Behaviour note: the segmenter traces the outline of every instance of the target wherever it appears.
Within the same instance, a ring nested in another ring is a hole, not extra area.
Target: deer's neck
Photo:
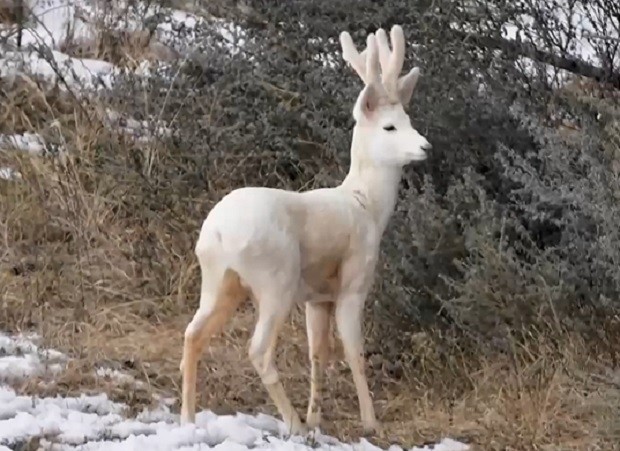
[[[356,129],[354,127],[351,151],[351,162],[349,172],[340,186],[351,193],[363,207],[370,211],[382,235],[395,208],[400,180],[402,175],[402,168],[397,166],[387,167],[380,167],[374,164],[364,157],[366,153],[365,148],[367,144]]]

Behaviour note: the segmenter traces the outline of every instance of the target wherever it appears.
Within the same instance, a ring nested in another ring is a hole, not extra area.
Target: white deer
[[[430,143],[413,128],[404,108],[409,102],[419,76],[418,67],[399,78],[404,61],[405,43],[402,27],[395,25],[391,30],[392,52],[385,32],[382,28],[367,37],[367,49],[359,54],[348,32],[340,33],[343,57],[353,68],[365,84],[353,108],[354,125],[352,138],[350,171],[340,186],[299,192],[261,187],[245,187],[230,192],[211,210],[202,226],[195,250],[201,269],[201,291],[199,308],[185,330],[183,355],[180,366],[183,377],[181,423],[194,422],[197,364],[200,355],[212,336],[220,331],[242,301],[251,297],[257,307],[258,317],[249,348],[249,357],[267,391],[292,434],[304,434],[306,430],[285,391],[276,368],[274,355],[279,332],[296,302],[305,303],[311,371],[310,394],[306,422],[311,429],[320,425],[322,376],[330,350],[330,330],[333,313],[347,362],[351,370],[357,393],[363,430],[367,433],[375,432],[378,426],[365,374],[362,326],[363,306],[373,281],[381,238],[394,209],[403,166],[413,161],[424,160]]]

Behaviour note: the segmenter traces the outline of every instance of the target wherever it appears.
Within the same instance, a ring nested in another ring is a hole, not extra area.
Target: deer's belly
[[[336,297],[340,280],[339,276],[340,262],[336,260],[326,260],[305,266],[302,270],[299,289],[297,298],[299,303],[314,302],[334,302]]]

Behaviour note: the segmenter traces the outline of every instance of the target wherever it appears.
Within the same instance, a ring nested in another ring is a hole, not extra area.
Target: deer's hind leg
[[[195,422],[196,381],[198,361],[204,349],[208,344],[212,336],[220,332],[240,304],[247,296],[247,292],[242,287],[237,273],[229,269],[225,270],[223,276],[219,282],[215,284],[215,290],[211,284],[214,280],[209,280],[213,274],[207,273],[207,269],[202,267],[202,282],[200,306],[186,329],[184,338],[183,355],[180,366],[183,377],[182,392],[181,423]]]
[[[274,273],[260,272],[250,285],[258,307],[258,317],[249,348],[249,357],[269,395],[289,430],[293,434],[302,434],[306,432],[300,418],[285,391],[275,364],[275,351],[279,334],[293,306],[298,285],[299,271],[297,262],[286,260],[289,264],[280,266]]]

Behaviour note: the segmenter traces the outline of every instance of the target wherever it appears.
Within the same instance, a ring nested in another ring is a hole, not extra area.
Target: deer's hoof
[[[296,435],[303,436],[307,435],[308,431],[307,427],[303,424],[302,424],[300,420],[296,420],[290,425],[288,429],[289,429],[291,435]]]
[[[190,424],[195,422],[195,414],[190,412],[191,411],[182,408],[180,418],[180,424],[183,425]]]
[[[376,420],[371,420],[373,421],[368,421],[363,423],[362,425],[363,435],[368,436],[375,436],[381,434],[382,430],[382,426],[380,422]]]
[[[314,429],[318,427],[320,427],[321,419],[321,411],[320,409],[315,411],[310,411],[307,413],[306,424],[309,429]]]

